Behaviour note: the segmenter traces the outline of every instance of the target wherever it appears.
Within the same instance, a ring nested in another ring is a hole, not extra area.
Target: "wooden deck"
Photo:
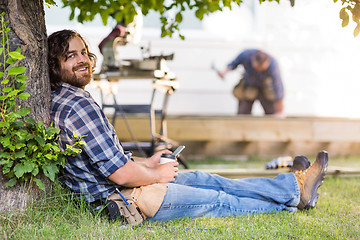
[[[327,150],[331,156],[337,156],[360,155],[360,119],[334,118],[312,117],[289,117],[285,118],[228,116],[169,116],[167,119],[167,137],[183,144],[186,144],[187,148],[184,154],[203,154],[208,156],[223,155],[249,155],[268,156],[291,155],[300,154],[315,155],[317,151],[323,150]],[[138,141],[149,140],[150,136],[149,120],[144,116],[127,116],[127,120],[135,137]],[[121,141],[131,141],[131,138],[123,119],[118,117],[116,121],[115,128]]]

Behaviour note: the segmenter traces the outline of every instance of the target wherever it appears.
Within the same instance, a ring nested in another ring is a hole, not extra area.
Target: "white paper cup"
[[[176,157],[170,154],[163,154],[161,155],[160,164],[162,164],[170,162],[174,162],[176,161]]]

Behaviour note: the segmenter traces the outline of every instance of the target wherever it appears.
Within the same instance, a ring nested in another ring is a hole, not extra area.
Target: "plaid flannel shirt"
[[[269,55],[270,59],[270,64],[268,69],[260,73],[255,70],[252,66],[251,61],[251,57],[258,51],[255,49],[249,49],[242,52],[230,63],[227,66],[234,70],[238,65],[242,65],[245,71],[244,72],[243,77],[247,86],[261,87],[263,82],[267,77],[272,77],[273,85],[276,97],[276,101],[284,98],[284,89],[282,80],[279,66],[277,62],[274,58]]]
[[[107,178],[131,159],[131,152],[124,152],[113,127],[109,122],[100,107],[93,99],[88,92],[82,89],[63,83],[61,87],[52,92],[51,117],[55,127],[61,130],[58,143],[61,149],[66,149],[67,144],[72,145],[76,142],[73,136],[73,131],[79,136],[83,136],[82,140],[86,143],[81,152],[74,157],[67,157],[64,169],[62,171],[62,181],[75,192],[83,196],[87,202],[92,202],[100,199],[104,199],[115,191],[116,184]]]

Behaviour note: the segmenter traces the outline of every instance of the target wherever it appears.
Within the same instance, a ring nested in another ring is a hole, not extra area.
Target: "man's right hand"
[[[178,175],[178,167],[179,163],[176,161],[174,162],[170,162],[163,164],[160,165],[155,168],[159,175],[159,183],[164,183],[173,182]]]

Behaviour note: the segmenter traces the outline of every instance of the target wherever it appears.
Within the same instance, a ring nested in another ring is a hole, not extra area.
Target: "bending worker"
[[[219,76],[222,78],[230,71],[236,69],[239,65],[243,65],[245,71],[239,83],[235,87],[233,91],[234,96],[239,100],[238,110],[238,114],[251,114],[253,104],[255,100],[259,100],[264,110],[265,114],[269,114],[279,116],[283,116],[283,107],[284,89],[281,77],[279,66],[276,60],[268,54],[260,50],[254,49],[247,49],[242,52],[229,64],[225,70],[219,72]]]

